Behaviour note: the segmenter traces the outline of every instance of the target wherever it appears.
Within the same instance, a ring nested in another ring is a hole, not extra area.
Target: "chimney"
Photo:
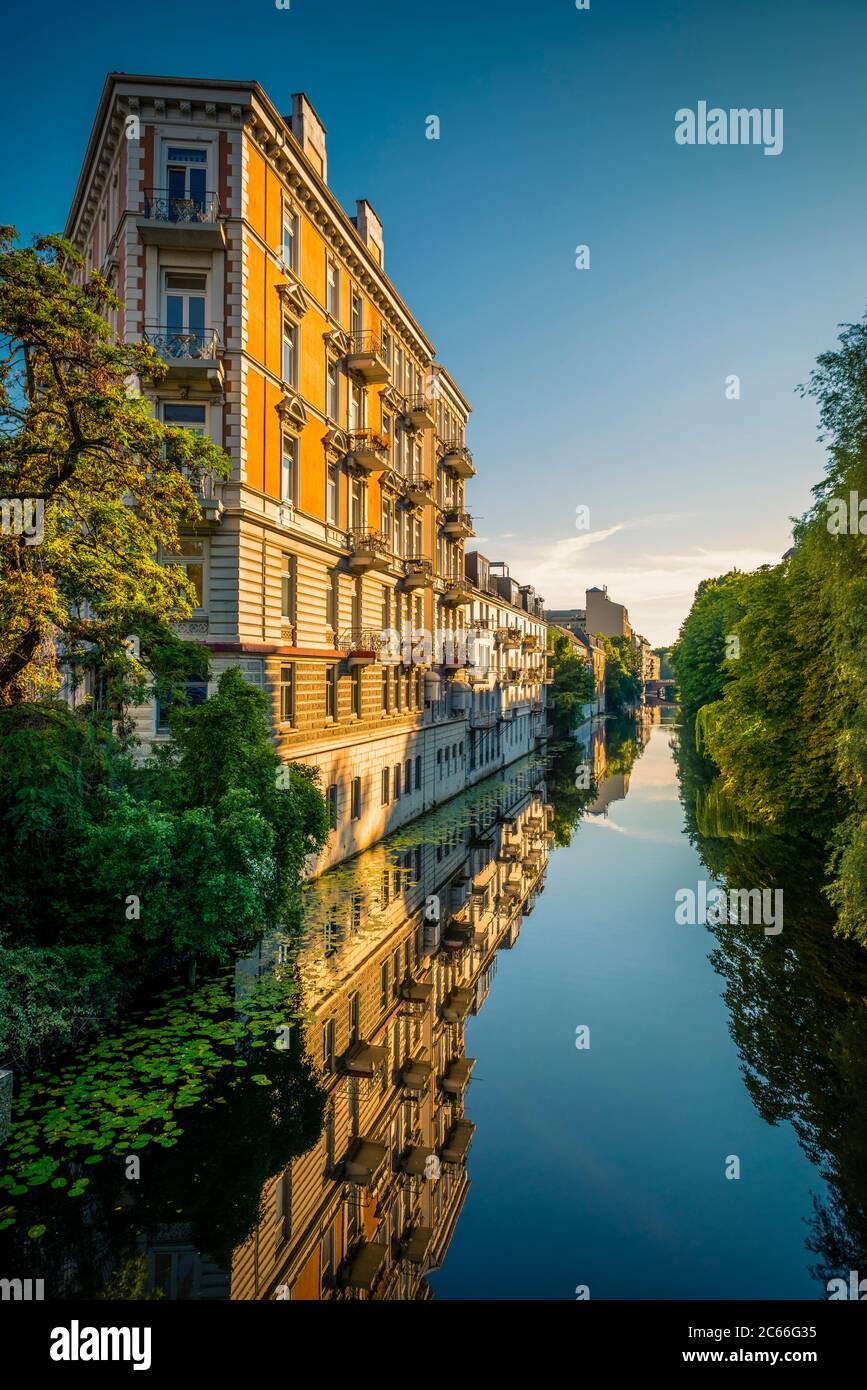
[[[326,131],[305,93],[294,93],[291,98],[292,104],[290,124],[291,132],[323,181],[327,183]]]
[[[356,199],[357,212],[353,221],[362,240],[371,252],[379,265],[383,265],[383,244],[382,225],[378,217],[366,199]]]

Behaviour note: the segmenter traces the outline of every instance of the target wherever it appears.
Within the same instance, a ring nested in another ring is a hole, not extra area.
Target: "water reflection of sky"
[[[772,1128],[760,1118],[745,1087],[719,979],[707,957],[716,943],[704,928],[675,925],[674,891],[708,876],[682,829],[668,729],[657,727],[630,775],[626,798],[609,804],[607,818],[586,819],[568,848],[552,852],[545,892],[513,951],[500,958],[496,988],[467,1030],[466,1051],[478,1059],[467,1108],[478,1128],[469,1160],[470,1193],[443,1268],[429,1277],[437,1298],[574,1298],[576,1285],[588,1284],[592,1298],[816,1298],[824,1295],[809,1273],[805,1220],[824,1185],[787,1124]],[[727,1181],[724,1161],[731,1154],[740,1156],[742,1177]],[[575,1029],[590,1025],[590,1050],[575,1049]]]

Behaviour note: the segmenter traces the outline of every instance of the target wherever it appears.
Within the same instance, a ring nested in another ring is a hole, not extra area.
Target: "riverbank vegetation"
[[[843,329],[836,348],[820,356],[803,393],[815,399],[828,456],[825,477],[814,489],[813,505],[794,525],[794,546],[779,564],[747,574],[735,572],[701,583],[672,657],[685,715],[694,719],[698,746],[713,762],[719,776],[713,796],[718,815],[724,801],[740,819],[763,831],[819,852],[828,900],[836,910],[836,930],[867,945],[867,517],[860,516],[867,499],[867,317]]]
[[[552,713],[555,739],[570,739],[584,718],[584,706],[593,701],[595,694],[595,682],[592,669],[578,652],[570,639],[555,629],[548,628],[548,658],[554,683],[548,689],[548,705]]]
[[[605,674],[606,696],[606,708],[613,713],[621,713],[626,710],[636,708],[640,702],[642,690],[639,654],[628,637],[611,637],[603,635],[606,660]]]
[[[191,612],[197,596],[186,566],[162,559],[179,553],[179,532],[201,524],[200,498],[206,478],[227,474],[229,460],[211,441],[154,419],[149,402],[129,392],[130,378],[160,380],[166,369],[151,348],[113,342],[107,320],[119,304],[100,275],[78,283],[79,255],[68,242],[48,237],[23,250],[9,228],[0,231],[0,495],[19,502],[0,532],[0,1061],[23,1066],[82,1036],[131,1005],[145,985],[226,961],[290,908],[306,856],[321,847],[327,835],[326,809],[310,770],[282,766],[272,745],[266,696],[231,670],[209,701],[188,706],[187,691],[209,679],[207,649],[178,637],[174,624]],[[166,714],[173,741],[144,763],[136,760],[129,709],[145,699],[158,699]]]

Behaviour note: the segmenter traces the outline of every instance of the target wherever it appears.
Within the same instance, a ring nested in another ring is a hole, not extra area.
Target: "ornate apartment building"
[[[464,544],[474,533],[465,489],[476,471],[465,438],[470,406],[384,271],[383,226],[365,199],[350,219],[328,187],[326,131],[305,95],[293,95],[290,114],[282,114],[257,84],[112,74],[106,80],[65,232],[112,281],[122,305],[112,326],[123,341],[149,341],[168,367],[164,381],[137,383],[162,421],[208,434],[231,457],[232,477],[203,485],[200,521],[164,561],[185,566],[198,606],[180,630],[210,649],[213,685],[231,664],[270,696],[275,739],[283,757],[319,766],[333,831],[319,870],[373,843],[386,832],[534,747],[544,732],[544,608],[532,592],[465,566]],[[153,703],[135,711],[143,750],[168,737],[166,710]],[[190,700],[206,699],[208,687],[190,687]]]

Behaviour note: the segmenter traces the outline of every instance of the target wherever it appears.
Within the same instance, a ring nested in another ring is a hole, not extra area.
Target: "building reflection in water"
[[[632,765],[648,743],[652,726],[661,724],[663,705],[643,705],[628,722],[628,727],[620,739],[612,738],[612,726],[603,722],[594,725],[585,742],[586,758],[597,794],[586,806],[587,815],[607,817],[609,806],[626,798],[629,788]],[[616,751],[612,755],[612,743]]]
[[[260,1220],[252,1236],[234,1252],[230,1271],[222,1271],[192,1249],[177,1226],[148,1251],[150,1281],[172,1297],[252,1299],[425,1299],[433,1296],[425,1275],[442,1263],[469,1189],[466,1163],[474,1132],[467,1097],[475,1062],[464,1050],[465,1021],[482,1008],[494,978],[498,950],[511,948],[544,885],[552,811],[546,803],[542,763],[524,760],[310,885],[306,898],[304,942],[269,940],[238,967],[243,974],[291,968],[302,980],[305,1017],[288,1032],[288,1047],[303,1048],[318,1065],[326,1097],[324,1125],[317,1144],[265,1183]]]

